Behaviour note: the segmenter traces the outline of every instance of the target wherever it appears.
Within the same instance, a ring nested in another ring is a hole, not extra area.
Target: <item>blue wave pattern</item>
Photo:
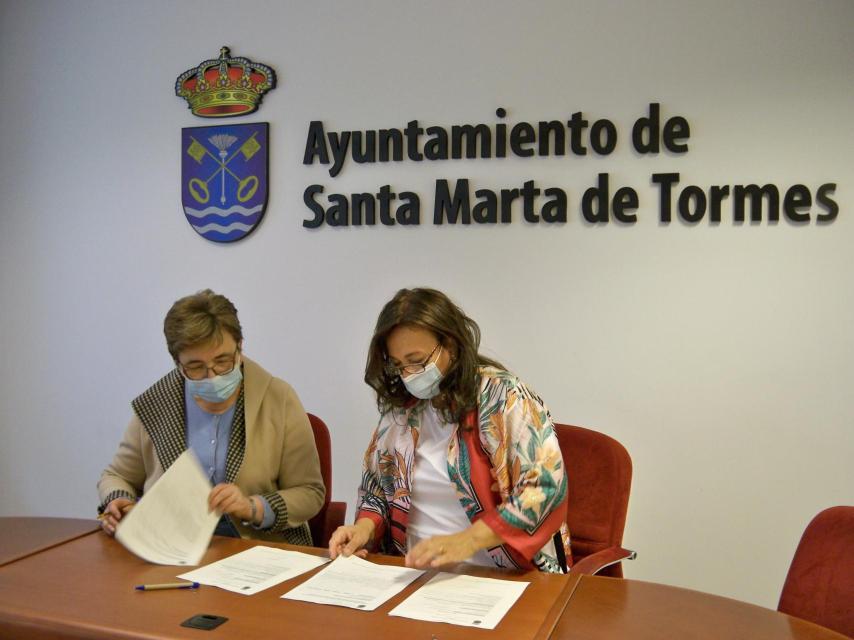
[[[237,205],[223,209],[215,206],[209,206],[203,209],[195,209],[184,205],[184,211],[188,221],[197,233],[209,240],[217,242],[229,242],[241,238],[254,228],[263,213],[264,205],[262,204],[252,208],[248,208]]]

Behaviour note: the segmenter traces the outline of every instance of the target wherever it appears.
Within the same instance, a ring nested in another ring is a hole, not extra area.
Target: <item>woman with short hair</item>
[[[321,509],[325,494],[312,429],[296,392],[284,381],[273,376],[242,353],[243,335],[235,306],[224,296],[205,290],[177,300],[166,315],[163,331],[175,368],[132,401],[133,416],[111,464],[103,472],[98,483],[103,530],[112,535],[121,518],[187,448],[193,450],[214,487],[209,496],[208,507],[222,515],[215,534],[276,540],[311,546],[312,542],[307,521]]]

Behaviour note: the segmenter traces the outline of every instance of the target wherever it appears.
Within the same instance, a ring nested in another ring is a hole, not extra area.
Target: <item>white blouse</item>
[[[407,549],[411,549],[420,541],[439,535],[448,535],[460,532],[470,527],[471,523],[458,499],[455,486],[450,479],[447,468],[449,439],[456,433],[457,425],[446,423],[431,403],[427,403],[420,422],[420,433],[416,450],[412,478],[411,500],[407,530]],[[496,565],[485,550],[480,550],[465,562],[492,567]]]

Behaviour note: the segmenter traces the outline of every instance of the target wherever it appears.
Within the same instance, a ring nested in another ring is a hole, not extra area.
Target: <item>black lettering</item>
[[[376,225],[375,212],[375,200],[373,194],[365,193],[354,193],[352,196],[352,225],[363,225],[363,212],[364,214],[364,224],[369,225]]]
[[[680,173],[665,173],[663,174],[652,174],[652,182],[661,185],[660,190],[660,222],[667,224],[671,222],[671,187],[679,182]]]
[[[776,186],[772,184],[767,184],[762,187],[754,184],[747,185],[735,185],[733,189],[734,207],[734,220],[739,223],[744,222],[745,200],[749,198],[751,202],[751,222],[759,224],[762,220],[763,201],[768,201],[768,222],[775,222],[779,221],[779,192]]]
[[[380,220],[383,225],[394,225],[394,221],[391,216],[391,210],[390,212],[391,203],[396,197],[395,193],[391,191],[390,185],[383,185],[377,194],[377,198],[380,204]]]
[[[500,158],[506,157],[506,124],[502,123],[498,123],[496,126],[495,143],[495,157]],[[504,118],[506,114],[506,110],[500,107],[496,111],[496,116],[500,118]]]
[[[332,204],[326,211],[326,221],[329,226],[347,226],[349,223],[349,205],[347,197],[341,194],[331,194],[328,198]]]
[[[457,125],[452,127],[452,159],[460,159],[462,156],[462,149],[463,143],[465,140],[466,158],[478,158],[477,142],[480,137],[480,157],[485,158],[491,158],[491,130],[487,125],[483,124],[477,125]]]
[[[314,200],[314,195],[318,193],[323,193],[324,187],[318,184],[313,184],[306,188],[303,199],[305,204],[314,214],[314,218],[310,220],[303,220],[302,225],[307,228],[316,228],[321,226],[324,221],[324,208]]]
[[[693,224],[699,222],[705,215],[707,204],[705,193],[700,187],[694,185],[690,185],[683,189],[678,199],[678,209],[680,217],[687,222]],[[692,199],[694,204],[693,210],[691,206]]]
[[[431,138],[425,143],[424,156],[430,160],[448,160],[448,140],[447,133],[442,127],[428,127],[426,132]]]
[[[522,157],[530,157],[534,155],[534,150],[530,148],[525,148],[525,145],[532,144],[535,140],[535,130],[528,122],[522,122],[517,124],[511,129],[510,140],[511,149],[515,155]]]
[[[492,190],[484,189],[475,191],[475,197],[482,199],[474,204],[472,211],[472,217],[476,223],[488,223],[492,224],[497,223],[497,196]]]
[[[582,141],[582,137],[589,122],[583,118],[583,112],[575,112],[567,123],[567,126],[570,130],[570,144],[572,152],[576,155],[587,155],[587,150]]]
[[[542,208],[541,215],[543,221],[549,223],[565,223],[567,220],[567,199],[566,194],[562,189],[556,188],[547,188],[544,193],[548,197],[554,198],[546,202]]]
[[[615,125],[610,121],[606,119],[596,120],[591,127],[590,134],[590,145],[595,152],[600,155],[607,155],[613,152],[617,143],[617,131]],[[602,135],[604,131],[604,141]]]
[[[607,173],[599,173],[597,186],[588,188],[583,195],[582,200],[582,213],[585,220],[591,223],[607,223],[609,220],[609,177]]]
[[[328,171],[331,177],[337,176],[340,172],[343,166],[346,157],[350,136],[350,131],[344,131],[339,135],[333,132],[328,135],[329,141],[334,160],[332,168]]]
[[[565,144],[566,132],[563,123],[559,121],[541,121],[539,124],[539,131],[538,135],[539,141],[539,145],[538,152],[540,156],[549,156],[551,153],[551,138],[554,137],[554,155],[562,157],[565,153],[566,142]]]
[[[664,126],[663,133],[663,138],[664,146],[670,151],[674,153],[683,153],[689,150],[687,142],[680,144],[680,140],[689,138],[690,134],[690,128],[686,119],[680,116],[675,116],[667,121]]]
[[[633,224],[637,222],[637,216],[629,212],[637,210],[639,203],[637,192],[632,187],[622,187],[615,192],[612,206],[615,219],[622,223]]]
[[[827,183],[820,186],[816,194],[816,202],[821,206],[827,210],[827,213],[818,215],[816,219],[820,223],[827,223],[831,222],[837,217],[839,210],[838,204],[831,198],[827,194],[834,194],[836,189],[836,183]]]
[[[468,179],[461,179],[456,182],[453,198],[451,197],[447,180],[441,179],[436,182],[434,205],[434,225],[443,225],[443,217],[446,213],[449,224],[455,224],[460,217],[462,224],[471,224],[470,211],[469,188]]]
[[[354,161],[361,164],[366,163],[372,163],[376,162],[376,131],[370,130],[365,132],[359,131],[352,132],[351,145],[351,151]]]
[[[309,165],[313,163],[315,157],[318,157],[320,164],[329,164],[329,158],[326,143],[326,138],[322,121],[311,121],[309,127],[304,155],[303,164]]]
[[[379,149],[379,162],[388,162],[391,157],[395,161],[402,161],[403,157],[403,135],[401,131],[397,129],[381,129],[379,132],[379,139],[378,143]],[[389,152],[389,147],[391,147],[391,155]]]
[[[521,192],[523,200],[523,211],[524,219],[529,222],[537,223],[539,219],[537,215],[534,211],[534,199],[540,195],[541,191],[539,188],[535,188],[535,183],[532,179],[524,183]]]
[[[511,223],[511,209],[513,201],[518,198],[520,193],[519,189],[501,189],[501,223]]]
[[[634,148],[638,153],[645,154],[649,153],[658,154],[659,148],[660,105],[652,102],[649,106],[648,117],[641,117],[634,123],[632,131],[632,140]]]
[[[406,201],[397,209],[396,216],[397,222],[402,225],[420,225],[420,200],[416,193],[410,192],[402,192],[399,197]]]
[[[417,161],[423,160],[423,156],[419,150],[419,136],[423,133],[423,129],[418,126],[418,120],[412,120],[407,125],[405,132],[407,140],[407,155],[410,160]]]
[[[804,223],[810,221],[810,216],[809,209],[812,203],[812,199],[810,191],[805,185],[797,184],[789,188],[784,197],[783,211],[786,217],[793,222]],[[806,211],[799,211],[806,208]]]
[[[721,222],[721,204],[723,199],[729,196],[730,188],[729,186],[712,186],[710,190],[710,222],[717,224]]]

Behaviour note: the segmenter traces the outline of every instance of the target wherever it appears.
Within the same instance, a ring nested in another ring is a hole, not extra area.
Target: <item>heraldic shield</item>
[[[247,236],[260,222],[266,209],[268,193],[268,123],[244,124],[182,128],[182,203],[186,218],[195,231],[208,240],[223,243],[232,242]]]

